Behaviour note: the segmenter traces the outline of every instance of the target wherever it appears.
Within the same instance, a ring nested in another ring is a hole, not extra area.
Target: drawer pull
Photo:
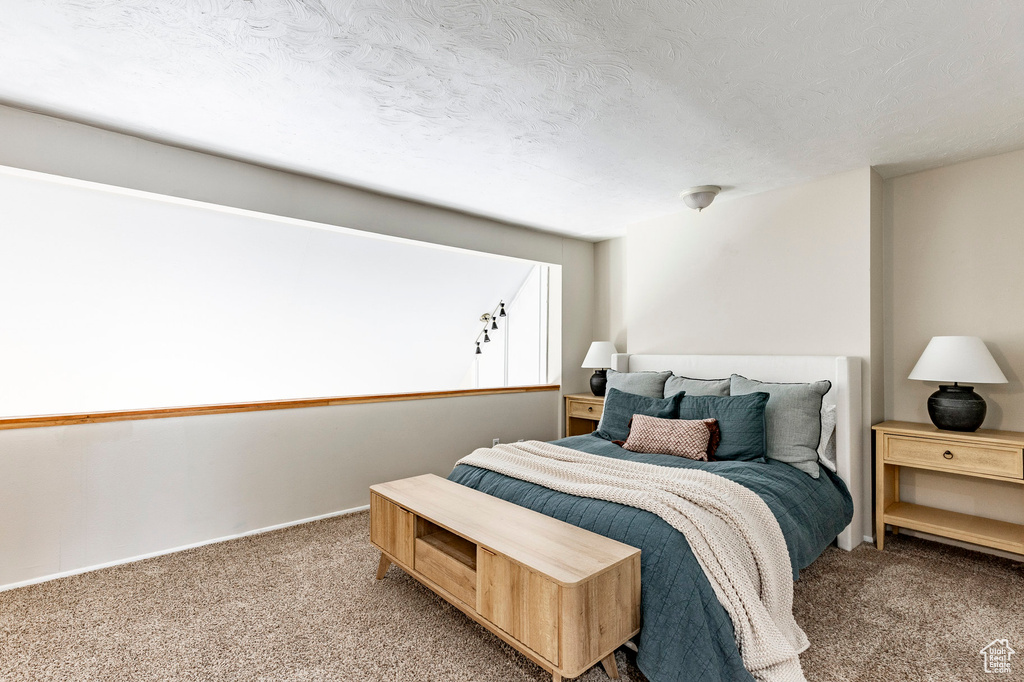
[[[952,452],[948,450],[947,450],[943,453],[943,457],[947,459],[948,460],[953,459],[954,456]]]
[[[591,406],[588,407],[588,412],[593,412],[593,407]]]

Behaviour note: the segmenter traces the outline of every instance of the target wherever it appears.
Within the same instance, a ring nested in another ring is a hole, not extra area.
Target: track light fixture
[[[499,331],[499,326],[497,320],[498,317],[508,317],[502,300],[496,308],[491,312],[486,312],[481,315],[479,319],[482,324],[482,329],[477,337],[475,354],[479,355],[482,354],[481,343],[489,343],[491,340],[489,334],[490,331]]]

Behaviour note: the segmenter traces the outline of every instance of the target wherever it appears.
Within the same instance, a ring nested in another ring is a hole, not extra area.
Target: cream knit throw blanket
[[[652,512],[683,533],[733,624],[737,643],[746,668],[756,679],[771,682],[804,680],[798,654],[809,646],[809,641],[792,616],[793,585],[788,551],[780,527],[770,509],[755,493],[728,479],[701,470],[664,467],[594,455],[538,441],[530,441],[479,449],[457,462],[493,471],[576,496],[605,500]]]

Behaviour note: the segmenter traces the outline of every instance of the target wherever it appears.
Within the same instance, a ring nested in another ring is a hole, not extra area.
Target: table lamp
[[[968,336],[937,336],[932,338],[909,376],[913,380],[954,382],[952,385],[940,385],[938,390],[929,397],[927,406],[929,415],[934,425],[942,430],[973,432],[983,424],[987,410],[985,400],[975,392],[973,386],[959,384],[959,382],[984,383],[1007,383],[1007,380],[981,338]]]
[[[603,341],[592,343],[581,367],[595,369],[594,373],[590,379],[591,392],[596,396],[605,396],[607,380],[606,371],[610,368],[612,355],[618,352],[614,344],[608,341]]]

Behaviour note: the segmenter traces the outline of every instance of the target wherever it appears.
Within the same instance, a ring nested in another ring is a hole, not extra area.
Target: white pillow
[[[836,458],[836,442],[835,433],[837,418],[835,405],[823,404],[820,412],[821,430],[819,444],[817,450],[819,463],[834,473],[837,473]]]

